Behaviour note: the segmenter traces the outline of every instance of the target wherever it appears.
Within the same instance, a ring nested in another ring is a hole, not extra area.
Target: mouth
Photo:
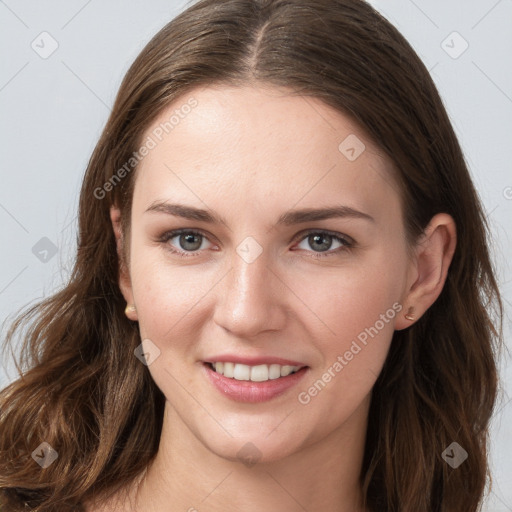
[[[232,362],[207,362],[206,365],[215,372],[227,378],[234,379],[240,381],[263,382],[274,380],[296,373],[306,366],[297,366],[274,364],[269,364],[249,365]]]
[[[275,363],[250,365],[227,361],[218,362],[203,362],[203,367],[210,382],[224,396],[239,402],[264,402],[283,394],[295,386],[304,376],[308,370],[309,366],[283,365]]]

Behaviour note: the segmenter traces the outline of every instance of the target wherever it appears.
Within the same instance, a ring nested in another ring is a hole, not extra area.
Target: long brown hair
[[[198,86],[263,84],[286,87],[291,93],[317,98],[356,121],[394,164],[403,204],[403,217],[409,244],[413,245],[432,217],[441,211],[452,215],[457,227],[457,246],[442,293],[420,320],[407,330],[395,331],[387,361],[373,389],[361,483],[368,508],[373,511],[470,512],[477,511],[486,487],[488,426],[496,397],[497,383],[496,359],[502,338],[502,304],[489,254],[489,229],[459,144],[435,86],[424,65],[401,34],[371,6],[361,0],[199,0],[159,31],[138,56],[123,80],[111,114],[89,162],[80,195],[78,248],[72,277],[62,290],[21,314],[7,334],[7,344],[20,332],[24,341],[21,359],[24,374],[0,393],[0,509],[25,510],[25,504],[40,512],[75,510],[92,497],[116,491],[139,476],[157,454],[165,398],[132,352],[140,342],[138,328],[124,316],[125,302],[118,286],[119,263],[108,209],[115,203],[128,220],[136,165],[112,182],[143,142],[142,135],[157,115],[174,100]],[[58,452],[58,458],[43,471],[30,455],[43,440]],[[442,459],[442,452],[455,440],[468,453],[468,459],[455,470]]]

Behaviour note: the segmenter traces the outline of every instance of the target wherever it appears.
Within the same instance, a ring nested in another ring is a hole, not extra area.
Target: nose
[[[233,252],[231,269],[222,281],[222,286],[218,288],[219,294],[215,309],[214,319],[216,323],[235,336],[242,338],[251,338],[262,332],[282,329],[286,321],[285,303],[286,299],[286,287],[282,280],[272,268],[265,252],[261,254],[252,262],[246,262],[238,253]]]

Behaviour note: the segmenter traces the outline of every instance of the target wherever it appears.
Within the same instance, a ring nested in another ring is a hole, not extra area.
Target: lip
[[[264,364],[278,364],[282,366],[286,365],[303,367],[308,365],[301,362],[275,357],[268,356],[250,357],[243,357],[239,355],[234,355],[227,354],[223,355],[212,356],[202,361],[208,363],[221,362],[230,362],[252,366]]]
[[[259,403],[271,400],[283,394],[298,384],[303,378],[308,371],[310,367],[304,366],[296,372],[285,377],[281,377],[277,379],[262,382],[242,381],[225,377],[212,369],[207,362],[203,362],[202,368],[211,384],[224,396],[238,402],[255,403]],[[239,362],[232,359],[226,359],[226,361]],[[270,364],[290,364],[274,362]],[[269,361],[273,358],[265,359],[265,361]],[[293,365],[291,366],[301,366],[299,364]],[[259,363],[251,363],[255,365]]]

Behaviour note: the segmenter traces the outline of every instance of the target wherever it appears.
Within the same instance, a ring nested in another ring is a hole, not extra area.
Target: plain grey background
[[[76,0],[38,2],[34,0],[0,0],[0,33],[2,66],[0,73],[1,143],[0,178],[0,321],[8,320],[21,307],[51,293],[65,281],[70,271],[75,248],[77,199],[84,170],[107,117],[122,78],[134,58],[154,34],[184,8],[186,3],[181,0],[120,1]],[[509,261],[511,256],[512,214],[512,0],[371,0],[372,4],[404,34],[427,66],[440,92],[464,151],[475,183],[487,211],[495,242],[493,248],[498,277],[505,300],[504,336],[510,348],[512,335],[512,281]],[[501,363],[502,388],[491,430],[491,461],[493,473],[493,489],[484,510],[491,512],[512,511],[512,402],[509,397],[512,386],[512,366],[506,353]],[[16,377],[12,364],[3,362],[0,371],[0,389]]]

